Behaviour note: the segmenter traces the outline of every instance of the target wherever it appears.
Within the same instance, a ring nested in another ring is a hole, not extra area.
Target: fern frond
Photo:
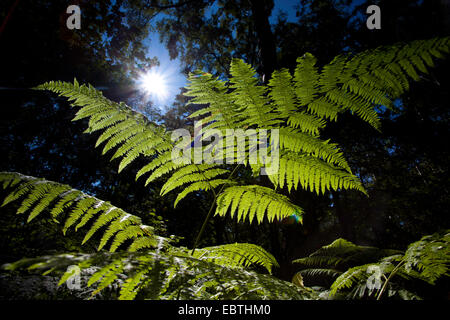
[[[235,185],[236,183],[235,181],[228,179],[212,179],[214,180],[210,180],[205,183],[204,181],[196,182],[192,183],[181,192],[178,195],[174,203],[174,207],[176,207],[179,202],[183,199],[189,194],[193,192],[200,191],[208,191],[214,189],[219,186],[222,185]]]
[[[288,125],[296,129],[300,129],[303,132],[308,133],[315,136],[319,134],[319,130],[325,127],[326,121],[314,115],[302,112],[291,113],[288,119]]]
[[[160,242],[162,241],[162,237],[139,237],[134,239],[134,240],[128,248],[128,251],[133,252],[146,248],[153,248],[157,247]],[[144,233],[148,232],[147,228],[149,227],[147,226],[141,226],[142,231],[144,231]]]
[[[288,282],[280,280],[268,274],[260,274],[237,267],[226,267],[212,262],[205,256],[199,259],[181,253],[179,249],[174,251],[167,251],[156,253],[152,251],[109,253],[102,252],[86,255],[68,255],[46,256],[33,259],[23,259],[9,265],[8,270],[18,270],[29,269],[29,265],[36,265],[32,272],[47,273],[51,269],[53,273],[65,271],[68,265],[78,265],[81,270],[81,276],[93,290],[92,298],[98,297],[98,293],[102,293],[106,290],[117,292],[120,300],[139,299],[159,299],[163,300],[188,299],[206,299],[210,300],[247,299],[255,300],[268,299],[315,299],[314,291],[299,287]],[[93,274],[88,274],[84,271],[90,268],[98,270]],[[64,283],[63,279],[68,279],[69,274],[65,273],[61,279],[60,284]],[[216,250],[211,248],[211,254]],[[229,255],[230,260],[235,259]]]
[[[184,95],[193,98],[188,102],[203,105],[201,104],[206,104],[207,106],[189,115],[189,118],[194,118],[208,114],[210,115],[206,119],[207,122],[215,122],[220,124],[219,128],[223,126],[225,128],[231,129],[239,127],[239,123],[245,119],[238,105],[235,105],[229,94],[227,94],[228,89],[224,82],[218,79],[214,79],[211,74],[198,71],[189,75],[189,83],[187,87],[187,91]]]
[[[287,184],[288,190],[295,189],[300,185],[305,190],[309,190],[318,194],[324,194],[326,190],[351,189],[357,190],[366,194],[365,190],[358,178],[352,174],[330,164],[322,160],[312,156],[291,152],[280,153],[279,166],[279,172],[268,176],[275,186],[282,188]]]
[[[297,65],[294,74],[295,91],[300,104],[301,105],[309,105],[316,97],[318,92],[317,89],[319,78],[319,74],[316,66],[315,65],[317,60],[312,54],[306,53],[301,57],[297,58]]]
[[[172,175],[163,186],[161,190],[161,195],[165,194],[176,188],[188,183],[199,182],[204,182],[204,188],[212,189],[212,186],[207,183],[218,176],[230,172],[226,169],[215,168],[217,167],[217,165],[211,164],[190,164],[179,169],[175,172]]]
[[[92,86],[88,86],[61,82],[48,82],[36,88],[42,90],[50,90],[68,98],[74,106],[80,107],[74,120],[89,118],[89,125],[87,132],[103,130],[97,141],[97,146],[104,142],[103,154],[111,150],[116,149],[111,159],[121,158],[117,172],[121,171],[141,156],[154,157],[152,161],[138,171],[136,179],[147,173],[152,172],[147,179],[146,185],[157,178],[174,170],[179,169],[167,182],[162,189],[162,194],[187,184],[192,186],[182,194],[185,195],[196,190],[205,189],[212,189],[227,181],[213,178],[228,171],[223,169],[192,171],[182,176],[179,175],[193,166],[184,166],[173,162],[171,152],[174,145],[169,134],[164,128],[149,121],[142,115],[134,111],[123,103],[118,104],[105,98],[100,91],[95,90]],[[115,219],[120,213],[114,211],[112,215],[105,217],[100,217],[88,233],[84,241],[88,240],[95,232],[99,228]],[[221,85],[220,81],[210,79],[208,83],[214,85],[210,88],[218,89]],[[198,183],[204,181],[204,186]],[[183,198],[179,196],[178,201]]]
[[[350,288],[358,283],[365,283],[370,275],[367,271],[367,268],[371,265],[364,265],[351,268],[337,278],[332,284],[330,294],[335,295],[339,291]]]
[[[437,279],[449,276],[450,253],[448,243],[450,239],[448,229],[446,231],[423,237],[422,239],[409,245],[408,250],[404,253],[398,250],[380,249],[373,247],[359,246],[343,239],[338,239],[331,244],[321,248],[308,257],[292,261],[309,268],[299,272],[306,275],[326,273],[334,274],[337,269],[341,273],[335,280],[331,286],[330,294],[334,296],[339,293],[351,298],[362,298],[366,293],[371,294],[376,290],[380,293],[386,291],[391,295],[395,295],[403,299],[421,299],[418,296],[406,289],[404,283],[400,279],[407,282],[416,281],[424,281],[434,285]],[[377,287],[374,282],[376,278]]]
[[[230,66],[230,72],[232,75],[230,88],[234,89],[230,94],[234,102],[239,105],[242,111],[246,116],[243,120],[241,127],[248,127],[257,126],[263,128],[269,128],[279,123],[279,122],[274,116],[273,110],[266,95],[267,88],[263,86],[257,86],[258,80],[256,77],[256,71],[249,65],[239,59],[233,59]]]
[[[405,45],[396,45],[369,50],[353,56],[338,56],[330,63],[324,66],[319,74],[315,66],[315,59],[310,53],[299,59],[294,78],[296,89],[297,97],[301,105],[307,106],[308,112],[334,120],[339,112],[349,110],[375,128],[379,128],[379,121],[373,106],[382,105],[388,107],[392,105],[391,101],[409,89],[409,78],[418,81],[420,77],[418,72],[427,73],[427,67],[433,66],[432,55],[436,58],[443,58],[443,53],[448,53],[450,45],[450,37],[417,41]]]
[[[270,88],[269,95],[274,102],[274,106],[275,110],[279,113],[282,118],[287,118],[289,115],[294,114],[298,107],[296,99],[295,92],[292,82],[292,77],[288,69],[281,69],[283,70],[274,71],[268,85]]]
[[[320,118],[327,119],[330,121],[336,121],[337,119],[338,113],[342,111],[339,106],[334,103],[326,98],[325,96],[321,96],[313,101],[307,105],[307,111],[312,114]]]
[[[450,262],[450,230],[447,230],[443,233],[436,233],[432,235],[425,236],[420,240],[409,245],[403,258],[406,273],[410,274],[416,270],[423,279],[433,285],[438,278],[450,276],[449,268]]]
[[[56,203],[51,211],[51,216],[55,219],[58,217],[67,210],[67,208],[71,206],[74,203],[80,200],[84,197],[84,193],[81,191],[72,188],[72,189],[69,190],[64,192],[57,198],[61,199]]]
[[[337,144],[330,143],[319,139],[306,133],[300,132],[294,129],[286,128],[281,128],[279,132],[280,146],[281,150],[286,149],[293,152],[310,154],[331,164],[341,167],[351,173],[351,170],[341,151],[339,149]]]
[[[121,288],[120,293],[120,299],[123,300],[133,300],[136,296],[138,292],[136,289],[144,277],[145,275],[145,271],[142,271],[138,273],[127,279]]]
[[[215,214],[222,216],[226,215],[229,209],[231,217],[236,216],[238,221],[248,219],[250,223],[256,218],[257,223],[261,223],[266,216],[270,223],[273,219],[281,220],[295,213],[301,218],[303,211],[301,208],[291,203],[287,197],[277,193],[270,188],[254,185],[249,186],[234,186],[226,188],[217,198],[217,206]]]
[[[111,238],[113,238],[117,233],[122,232],[123,236],[127,234],[129,239],[135,236],[142,236],[143,234],[141,227],[142,222],[140,218],[136,216],[132,216],[131,214],[125,214],[120,216],[109,225],[108,229],[104,232],[99,244],[98,250],[101,250]],[[117,240],[114,244],[114,248],[117,248],[118,243]],[[141,232],[135,232],[138,228],[141,229]],[[130,227],[132,228],[130,231]],[[110,250],[112,250],[112,246]]]
[[[208,124],[208,128],[219,128],[223,133],[224,128],[248,128],[263,129],[276,128],[280,129],[280,148],[286,152],[281,153],[278,174],[268,176],[275,186],[282,188],[286,185],[289,191],[300,186],[304,189],[319,194],[328,190],[353,189],[366,193],[359,179],[351,173],[350,167],[336,145],[320,139],[319,132],[330,121],[336,120],[339,113],[349,111],[378,129],[380,124],[376,110],[377,106],[391,107],[392,100],[408,89],[408,78],[418,79],[417,72],[426,72],[433,62],[432,56],[441,57],[440,52],[449,52],[449,38],[415,41],[408,45],[399,45],[384,47],[354,55],[344,55],[338,56],[320,70],[316,66],[316,58],[308,53],[297,59],[297,65],[292,76],[287,69],[278,70],[273,73],[268,86],[259,85],[255,70],[241,60],[235,59],[231,62],[229,85],[224,81],[215,79],[209,74],[196,73],[192,76],[187,95],[193,97],[192,102],[208,105],[192,116],[207,116],[201,120]],[[225,150],[226,157],[233,156],[236,150],[234,145]],[[259,163],[250,165],[254,171],[261,167]],[[246,157],[241,163],[249,164]],[[191,176],[195,180],[201,176]],[[291,128],[285,126],[286,121]],[[196,188],[202,185],[197,183]]]
[[[152,171],[170,162],[172,156],[171,152],[165,152],[155,158],[150,162],[139,170],[136,175],[136,180],[137,180],[142,176],[147,173]]]
[[[69,227],[73,225],[84,215],[87,210],[88,212],[92,205],[94,205],[98,203],[98,199],[92,197],[88,197],[86,196],[75,202],[76,203],[67,219],[63,228],[63,234],[65,234]],[[97,211],[98,213],[98,210],[94,210]]]
[[[99,215],[86,234],[82,241],[82,244],[84,244],[101,228],[106,226],[111,223],[116,219],[124,214],[124,213],[121,209],[114,206],[111,206],[109,209]]]
[[[211,247],[207,247],[195,250],[194,257],[199,259],[213,262],[226,267],[247,267],[253,264],[260,265],[267,269],[271,274],[273,266],[279,267],[278,263],[272,255],[259,246],[247,243],[236,243],[232,244],[229,244]]]
[[[375,247],[365,246],[360,246],[341,238],[334,241],[330,244],[320,248],[309,256],[304,258],[294,260],[293,263],[309,267],[328,268],[341,270],[353,265],[363,264],[371,262],[376,262],[383,257],[392,256],[401,253],[401,251],[388,249],[380,249]]]
[[[29,211],[28,222],[35,218],[42,212],[46,210],[50,211],[50,215],[55,219],[65,214],[66,217],[63,229],[63,233],[76,224],[75,231],[97,218],[86,234],[83,243],[90,239],[94,233],[102,227],[108,227],[101,240],[99,246],[99,250],[105,246],[109,239],[114,238],[110,251],[115,251],[126,240],[142,238],[154,238],[152,230],[143,226],[139,217],[127,213],[121,209],[90,195],[62,184],[16,173],[6,172],[0,172],[0,183],[4,186],[11,189],[3,204],[3,206],[13,201],[21,200],[17,214],[23,214]],[[137,228],[141,228],[141,232],[135,232]]]
[[[170,160],[172,159],[167,157],[168,153],[164,153],[162,158],[157,158],[148,164],[148,167],[144,167],[147,172],[151,170],[153,170],[153,171],[147,179],[145,183],[145,185],[147,185],[151,182],[169,173],[174,170],[175,170],[184,166],[182,163],[176,163]]]
[[[337,270],[324,268],[313,268],[309,269],[304,269],[298,272],[304,277],[324,277],[322,276],[333,278],[331,279],[335,279],[338,277],[342,274],[342,272]]]
[[[95,291],[93,291],[92,295],[96,294],[110,285],[117,279],[119,275],[124,269],[124,264],[122,260],[116,259],[111,263],[102,268],[92,275],[87,284],[90,288],[94,283],[99,282]]]
[[[156,154],[161,154],[172,149],[173,146],[168,132],[162,127],[150,121],[143,115],[134,111],[129,107],[123,103],[116,103],[104,97],[102,93],[94,88],[90,85],[79,85],[75,80],[73,84],[65,82],[53,81],[42,84],[35,88],[39,90],[49,90],[67,98],[72,102],[72,106],[80,107],[79,108],[73,121],[88,118],[89,120],[88,127],[85,132],[90,132],[103,131],[100,135],[95,146],[105,143],[103,150],[103,154],[111,150],[116,149],[112,159],[121,158],[118,170],[119,172],[132,163],[141,156],[148,156]]]
[[[138,239],[142,239],[153,240],[152,244],[149,248],[156,247],[157,243],[155,239],[147,237],[141,237],[145,234],[143,229],[144,225],[130,225],[124,228],[117,229],[116,234],[113,239],[110,249],[111,252],[115,252],[119,247],[121,245],[126,241],[135,239],[133,243]],[[152,227],[145,232],[151,232],[153,231]],[[130,250],[131,246],[130,244],[129,251],[136,251],[134,250]]]

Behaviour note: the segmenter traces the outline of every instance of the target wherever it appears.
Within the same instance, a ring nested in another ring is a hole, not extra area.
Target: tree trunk
[[[258,41],[260,64],[257,71],[264,77],[264,82],[267,83],[270,78],[272,73],[277,68],[276,49],[275,40],[271,28],[269,20],[274,5],[273,0],[250,0],[251,7],[255,31]]]

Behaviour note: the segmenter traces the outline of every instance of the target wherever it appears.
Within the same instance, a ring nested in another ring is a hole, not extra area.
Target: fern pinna
[[[449,37],[380,48],[354,55],[340,55],[321,68],[316,67],[316,58],[308,53],[299,58],[293,73],[285,69],[275,71],[267,85],[260,84],[254,69],[241,60],[233,59],[230,68],[231,77],[228,81],[220,80],[207,73],[199,72],[190,75],[186,95],[191,98],[190,103],[207,105],[189,116],[200,120],[204,127],[195,135],[194,140],[205,142],[198,151],[190,142],[183,146],[188,155],[203,154],[210,146],[208,142],[214,132],[232,141],[225,146],[224,157],[234,157],[239,147],[231,130],[248,130],[256,134],[267,134],[269,140],[263,146],[278,151],[272,163],[277,170],[265,170],[273,187],[254,185],[241,185],[234,176],[239,168],[247,168],[257,174],[268,165],[259,158],[254,161],[248,151],[234,166],[227,162],[199,163],[195,161],[175,161],[178,155],[177,142],[165,127],[152,122],[123,103],[110,101],[91,85],[53,81],[37,86],[37,90],[49,90],[67,98],[78,111],[73,120],[88,119],[87,133],[100,132],[96,146],[103,145],[103,153],[113,152],[112,159],[120,159],[119,173],[141,156],[147,161],[137,173],[136,179],[146,176],[146,185],[160,178],[166,179],[161,189],[162,195],[179,190],[175,205],[189,194],[205,191],[212,192],[214,200],[197,239],[199,239],[206,223],[213,213],[222,216],[228,214],[240,220],[261,222],[279,220],[294,215],[301,221],[304,210],[281,193],[301,188],[321,195],[331,190],[352,189],[366,193],[363,185],[353,173],[338,145],[322,138],[321,131],[331,121],[336,121],[340,113],[350,112],[379,130],[381,125],[376,112],[376,106],[392,107],[392,102],[409,88],[408,79],[420,80],[420,75],[433,65],[433,58],[440,58],[449,51]],[[26,196],[19,208],[19,214],[30,210],[29,221],[47,209],[51,209],[51,214],[55,219],[66,213],[64,231],[73,226],[77,229],[83,227],[96,218],[85,237],[85,242],[101,229],[103,233],[98,248],[102,249],[110,242],[110,251],[115,251],[127,242],[131,251],[143,248],[159,250],[161,245],[172,248],[169,242],[153,234],[151,227],[142,226],[140,219],[108,203],[64,185],[14,173],[2,173],[0,177],[5,187],[13,188],[4,204]],[[229,266],[257,263],[270,270],[276,263],[273,257],[262,249],[248,244],[237,244],[192,251],[188,256],[193,259],[203,259]],[[255,146],[244,137],[244,150],[249,151]],[[110,275],[119,272],[121,268],[108,271]]]

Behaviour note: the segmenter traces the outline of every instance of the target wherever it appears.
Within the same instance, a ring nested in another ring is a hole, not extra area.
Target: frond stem
[[[390,280],[404,263],[405,263],[405,260],[402,259],[394,268],[391,272],[386,280],[383,285],[383,286],[380,291],[377,297],[377,300],[380,300],[381,296],[384,292],[386,288],[388,283]]]
[[[215,193],[213,189],[214,198],[212,202],[206,217],[196,238],[193,248],[191,252],[191,255],[193,255],[201,237],[206,227],[206,226],[210,219],[212,215],[212,213],[216,203],[217,197],[223,190],[225,186],[225,184],[223,184],[220,189],[219,192]],[[237,164],[229,176],[228,179],[230,179],[236,171],[240,164]]]

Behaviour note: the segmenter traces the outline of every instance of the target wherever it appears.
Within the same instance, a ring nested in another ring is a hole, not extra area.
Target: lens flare
[[[166,80],[164,76],[160,73],[156,71],[152,70],[142,75],[139,80],[140,88],[148,94],[153,96],[157,99],[161,101],[165,99],[168,94],[168,90]]]

